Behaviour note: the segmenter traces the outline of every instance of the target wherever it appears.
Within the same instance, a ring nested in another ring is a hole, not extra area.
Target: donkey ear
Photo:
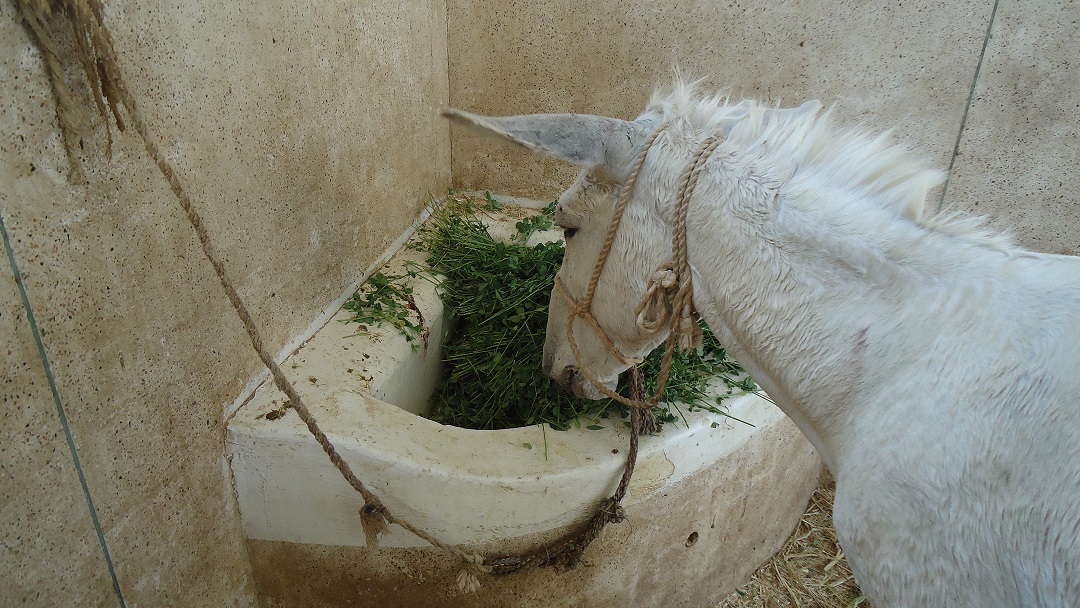
[[[636,150],[648,136],[650,125],[613,118],[583,114],[539,114],[498,117],[481,116],[451,108],[441,111],[444,116],[483,132],[503,137],[535,151],[541,152],[583,167],[602,167],[615,179],[624,179]]]

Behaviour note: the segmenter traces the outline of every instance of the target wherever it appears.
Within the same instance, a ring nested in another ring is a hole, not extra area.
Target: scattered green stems
[[[347,320],[361,325],[361,331],[366,332],[369,324],[389,323],[397,328],[411,345],[414,351],[418,350],[417,338],[422,337],[424,330],[413,299],[413,289],[405,282],[409,275],[387,275],[380,271],[375,273],[342,307],[354,314]]]

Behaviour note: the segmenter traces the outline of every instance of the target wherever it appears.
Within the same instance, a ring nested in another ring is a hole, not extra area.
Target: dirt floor
[[[814,494],[801,521],[790,539],[777,555],[755,572],[747,582],[720,603],[716,608],[869,608],[869,603],[862,598],[842,551],[837,542],[832,524],[832,508],[835,484],[831,478],[827,478]]]

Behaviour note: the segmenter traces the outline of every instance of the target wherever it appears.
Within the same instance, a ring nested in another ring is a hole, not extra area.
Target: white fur
[[[735,103],[699,96],[692,85],[677,84],[673,92],[656,96],[636,124],[644,133],[663,123],[665,130],[650,152],[598,287],[593,312],[624,352],[641,355],[665,337],[645,334],[634,325],[633,309],[653,268],[671,258],[671,206],[680,173],[701,141],[713,132],[726,132],[726,141],[712,154],[690,204],[688,235],[696,307],[720,340],[816,446],[838,481],[834,516],[837,533],[865,595],[874,606],[1080,606],[1080,259],[1023,251],[969,219],[926,212],[926,194],[942,179],[887,138],[838,128],[815,106],[783,111],[750,101]],[[622,184],[606,176],[625,176],[629,167],[592,166],[560,199],[557,222],[578,232],[569,240],[561,276],[572,293],[582,295]],[[565,334],[566,306],[557,295],[552,299],[545,367],[581,395],[598,395],[572,369]],[[585,362],[611,384],[621,368],[582,324],[575,329]]]

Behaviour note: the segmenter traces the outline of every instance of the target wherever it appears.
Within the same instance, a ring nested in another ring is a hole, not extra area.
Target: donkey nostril
[[[562,385],[566,387],[572,386],[575,379],[579,373],[578,367],[573,365],[569,365],[564,368],[559,380]]]

